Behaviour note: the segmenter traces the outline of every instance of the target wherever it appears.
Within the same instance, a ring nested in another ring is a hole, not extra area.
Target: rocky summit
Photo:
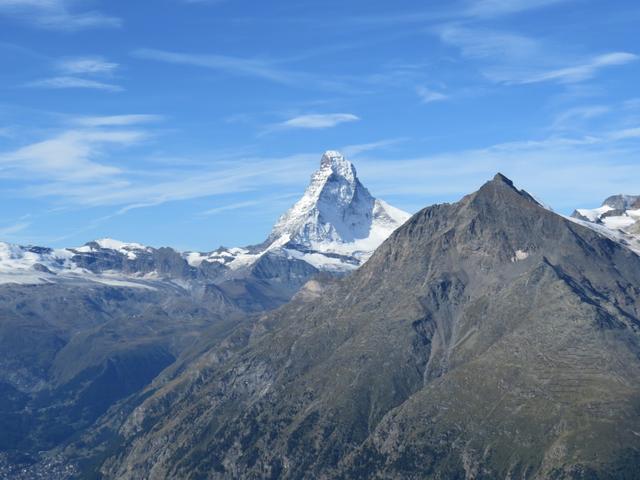
[[[273,312],[243,320],[227,332],[218,334],[188,363],[164,373],[160,379],[103,418],[99,427],[68,449],[66,454],[85,455],[86,472],[107,479],[174,478],[189,479],[270,478],[419,479],[634,479],[640,470],[640,257],[630,249],[592,229],[549,211],[503,176],[499,175],[457,203],[426,207],[394,232],[363,266],[345,278],[310,283],[290,303]]]
[[[322,156],[319,168],[312,176],[309,184],[300,200],[278,219],[267,239],[257,246],[235,249],[220,249],[204,256],[190,255],[192,262],[208,261],[221,262],[230,270],[230,276],[235,278],[259,265],[265,256],[303,262],[317,271],[326,271],[338,273],[351,271],[358,267],[371,256],[373,252],[391,233],[408,219],[410,215],[372,196],[366,187],[360,182],[353,164],[337,151],[327,151]]]

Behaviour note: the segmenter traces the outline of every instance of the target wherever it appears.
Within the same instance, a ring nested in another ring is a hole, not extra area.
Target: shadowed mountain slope
[[[214,346],[174,377],[153,385],[118,429],[119,443],[99,469],[104,478],[149,478],[487,478],[636,478],[640,459],[640,258],[627,248],[546,209],[499,174],[477,192],[454,204],[433,206],[420,211],[392,235],[362,268],[343,280],[307,287],[289,305],[239,326],[231,336]]]

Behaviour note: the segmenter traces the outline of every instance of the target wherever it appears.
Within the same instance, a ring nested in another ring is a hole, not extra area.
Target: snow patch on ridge
[[[515,262],[525,260],[529,257],[529,253],[526,251],[518,249],[515,253],[514,257],[512,258],[512,262]]]
[[[138,243],[128,243],[109,238],[102,238],[89,243],[73,250],[84,253],[93,252],[97,251],[99,249],[104,249],[116,251],[124,255],[131,260],[135,260],[137,257],[136,251],[141,251],[148,252],[152,250],[150,248]]]
[[[591,209],[577,209],[572,216],[571,220],[578,222],[630,248],[637,253],[640,253],[640,196],[634,195],[615,195],[606,199],[599,208]]]

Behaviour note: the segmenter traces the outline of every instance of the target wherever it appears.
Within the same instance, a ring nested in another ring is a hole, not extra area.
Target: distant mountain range
[[[640,195],[614,195],[606,199],[599,208],[593,209],[576,209],[572,215],[572,218],[585,222],[592,228],[594,228],[605,235],[628,246],[638,253],[640,253]]]
[[[279,219],[268,238],[260,245],[203,252],[184,252],[104,239],[76,248],[56,250],[0,244],[0,453],[0,478],[79,478],[128,479],[153,478],[206,479],[249,478],[634,479],[640,469],[640,263],[638,246],[639,197],[612,196],[597,210],[577,210],[572,217],[559,216],[500,174],[456,203],[430,206],[411,216],[375,199],[359,181],[354,168],[339,152],[328,151],[301,200]]]
[[[107,238],[93,241],[76,248],[55,249],[0,243],[0,284],[18,284],[71,283],[77,285],[86,282],[135,288],[156,288],[157,284],[169,282],[188,290],[211,284],[216,285],[243,309],[260,310],[277,306],[285,302],[311,277],[321,271],[339,274],[351,271],[360,266],[393,231],[411,216],[373,197],[358,179],[354,166],[338,152],[328,151],[322,157],[319,170],[315,172],[302,198],[279,219],[267,239],[259,245],[241,248],[222,248],[209,252],[179,252],[170,248],[155,248],[135,243],[127,243]]]
[[[95,240],[79,247],[61,249],[0,243],[0,431],[0,479],[23,455],[51,449],[76,435],[121,399],[136,392],[210,334],[233,327],[248,314],[275,308],[288,301],[315,275],[341,276],[359,267],[383,240],[410,216],[374,198],[358,179],[353,165],[337,152],[326,152],[303,197],[277,222],[268,238],[260,245],[241,248],[220,248],[211,252],[183,252],[108,239]],[[43,478],[53,478],[49,462]]]

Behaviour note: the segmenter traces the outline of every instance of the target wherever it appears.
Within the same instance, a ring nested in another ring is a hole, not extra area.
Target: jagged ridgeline
[[[313,282],[283,308],[245,321],[209,345],[198,358],[165,376],[103,420],[100,427],[67,452],[101,453],[92,470],[107,479],[171,478],[192,479],[301,478],[406,479],[636,479],[640,468],[640,259],[635,252],[592,229],[551,212],[499,174],[478,191],[453,204],[436,205],[420,211],[393,233],[361,268],[345,278],[324,283]]]

